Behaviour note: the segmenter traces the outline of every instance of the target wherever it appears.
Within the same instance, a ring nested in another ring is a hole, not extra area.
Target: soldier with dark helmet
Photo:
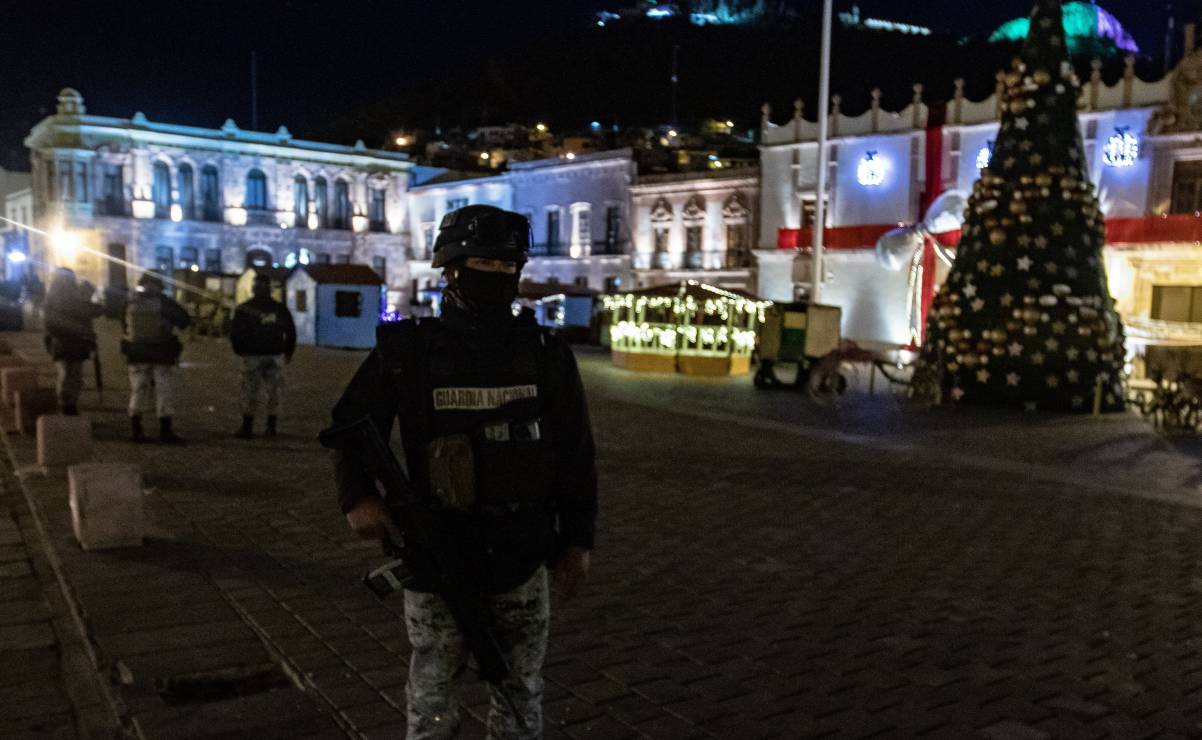
[[[537,326],[529,315],[515,316],[512,309],[529,246],[530,227],[526,217],[489,206],[474,205],[446,214],[434,247],[433,266],[443,268],[446,281],[440,317],[381,326],[376,347],[357,372],[333,411],[335,426],[370,415],[375,427],[387,438],[397,421],[409,478],[420,494],[432,497],[439,511],[458,522],[454,531],[472,533],[465,543],[470,581],[479,585],[486,618],[510,670],[507,677],[491,688],[490,739],[542,738],[542,671],[550,617],[548,569],[557,595],[568,599],[587,577],[597,504],[594,446],[582,385],[573,355],[566,345]],[[423,583],[420,574],[404,582],[404,611],[412,653],[407,690],[409,740],[452,738],[458,730],[460,709],[455,682],[466,666],[470,651],[436,583]],[[339,504],[353,530],[365,537],[385,537],[393,523],[362,453],[350,446],[334,452]]]

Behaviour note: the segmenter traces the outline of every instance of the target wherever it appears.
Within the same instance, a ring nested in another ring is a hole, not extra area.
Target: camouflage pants
[[[550,611],[546,568],[540,568],[529,580],[514,590],[491,597],[491,609],[497,636],[511,671],[502,688],[524,721],[525,730],[516,719],[508,703],[490,685],[491,703],[488,718],[488,740],[538,740],[542,738],[542,669],[549,631]],[[413,650],[406,690],[408,706],[408,740],[445,740],[455,737],[459,729],[460,715],[457,680],[466,670],[468,651],[441,596],[405,591],[405,615],[408,634]]]
[[[244,416],[254,416],[257,408],[260,385],[266,389],[266,415],[277,416],[280,402],[280,392],[284,382],[284,360],[282,355],[245,355],[241,358],[243,362],[241,393],[241,408]]]
[[[174,365],[130,364],[128,369],[131,391],[129,410],[129,416],[139,416],[152,410],[156,412],[158,417],[172,417],[174,413]]]

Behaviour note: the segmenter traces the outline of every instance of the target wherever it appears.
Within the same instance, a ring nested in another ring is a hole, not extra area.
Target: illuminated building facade
[[[31,256],[45,265],[68,265],[103,288],[122,288],[132,283],[140,269],[185,270],[214,273],[240,273],[249,265],[291,266],[307,263],[354,263],[369,265],[387,281],[390,303],[403,304],[409,284],[404,201],[413,164],[402,153],[368,150],[360,141],[353,147],[297,140],[283,127],[273,133],[243,131],[230,119],[218,130],[151,122],[139,113],[128,119],[87,115],[82,96],[68,87],[59,94],[57,112],[36,125],[25,142],[31,153],[34,224],[49,235],[31,239]]]
[[[724,288],[754,291],[755,283],[751,250],[756,242],[757,218],[759,195],[759,171],[753,168],[647,176],[631,187],[634,287],[643,288],[694,280]]]
[[[1202,347],[1202,118],[1192,101],[1202,98],[1202,51],[1193,51],[1192,28],[1187,33],[1187,55],[1172,74],[1155,82],[1138,79],[1130,57],[1124,75],[1113,85],[1103,84],[1098,68],[1082,86],[1081,134],[1107,225],[1105,257],[1111,291],[1122,315],[1136,374],[1147,365],[1163,365],[1164,354],[1183,347]],[[990,159],[1003,101],[998,94],[981,101],[968,100],[959,86],[943,111],[931,110],[917,87],[912,105],[897,113],[882,111],[876,101],[861,116],[844,115],[835,100],[831,121],[822,301],[842,307],[844,335],[865,345],[887,349],[910,344],[914,322],[907,312],[924,303],[912,299],[915,277],[909,270],[889,270],[873,250],[878,238],[891,228],[920,221],[934,196],[953,189],[968,193]],[[817,125],[798,116],[781,125],[773,124],[765,109],[761,150],[762,189],[758,265],[758,295],[788,301],[808,291],[816,197]],[[923,289],[933,292],[946,273],[946,265],[915,256],[930,272]],[[937,235],[941,244],[954,248],[959,231]]]

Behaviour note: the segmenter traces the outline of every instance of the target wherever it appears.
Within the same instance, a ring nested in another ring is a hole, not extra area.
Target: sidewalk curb
[[[1,434],[9,474],[19,487],[29,509],[41,546],[42,554],[49,566],[57,587],[56,599],[61,599],[67,620],[55,619],[56,634],[68,622],[72,634],[59,636],[63,662],[82,659],[91,674],[90,689],[100,698],[103,709],[107,709],[107,716],[100,720],[106,727],[98,728],[99,736],[86,731],[84,737],[97,737],[101,736],[145,739],[137,732],[126,708],[105,677],[107,672],[100,664],[99,658],[84,621],[80,607],[64,574],[61,560],[52,543],[40,504],[30,492],[25,480],[18,473],[19,468],[15,452],[9,438],[12,430],[4,429]],[[77,696],[72,691],[71,697],[73,703]],[[80,719],[82,723],[84,712],[80,711]]]

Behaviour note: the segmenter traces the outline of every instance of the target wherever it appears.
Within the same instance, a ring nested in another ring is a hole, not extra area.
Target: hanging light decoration
[[[885,178],[885,170],[884,161],[877,156],[877,151],[871,150],[866,152],[857,167],[857,180],[862,186],[871,187],[882,185]]]

